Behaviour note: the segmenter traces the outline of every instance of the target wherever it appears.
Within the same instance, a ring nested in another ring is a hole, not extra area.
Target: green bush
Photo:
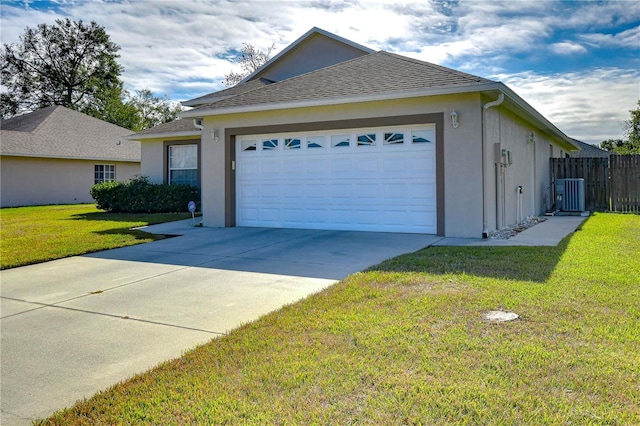
[[[111,212],[142,213],[153,213],[184,212],[188,211],[187,205],[189,201],[194,200],[199,206],[200,198],[199,188],[188,185],[174,185],[150,183],[147,177],[138,177],[126,182],[105,182],[94,185],[90,190],[90,194],[96,202],[99,209]]]

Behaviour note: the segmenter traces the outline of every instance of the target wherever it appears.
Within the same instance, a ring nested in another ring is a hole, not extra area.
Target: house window
[[[115,181],[115,165],[108,165],[105,164],[101,165],[94,165],[94,184],[98,184],[104,182]]]
[[[168,178],[169,184],[184,184],[194,186],[198,186],[197,153],[197,144],[190,145],[173,145],[169,146],[169,157]]]

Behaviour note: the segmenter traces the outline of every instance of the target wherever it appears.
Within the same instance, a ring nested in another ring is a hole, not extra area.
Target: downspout
[[[483,107],[482,116],[482,136],[481,134],[482,142],[482,182],[483,216],[483,225],[482,238],[484,239],[488,238],[489,233],[487,223],[488,210],[485,187],[487,179],[486,174],[486,164],[485,164],[487,157],[487,144],[486,113],[489,108],[500,105],[504,100],[504,94],[500,91],[498,98],[494,101],[486,103]]]
[[[199,128],[197,129],[202,130],[203,129],[202,118],[194,118],[193,121],[194,127]]]

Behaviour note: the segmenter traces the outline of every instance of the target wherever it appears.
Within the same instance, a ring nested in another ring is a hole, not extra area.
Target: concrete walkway
[[[434,243],[433,246],[557,246],[561,240],[578,229],[587,218],[579,216],[550,216],[546,221],[539,223],[532,227],[506,240],[502,239],[444,238]]]
[[[59,260],[0,272],[1,359],[0,396],[3,425],[27,424],[154,366],[270,312],[321,290],[348,275],[400,254],[436,245],[494,246],[499,245],[555,245],[583,222],[583,217],[552,217],[508,240],[456,239],[428,235],[251,228],[192,228],[190,220],[146,227],[149,233],[183,235],[152,243]]]

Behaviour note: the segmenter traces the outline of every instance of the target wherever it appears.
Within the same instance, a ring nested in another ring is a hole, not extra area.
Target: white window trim
[[[105,182],[116,181],[116,169],[115,164],[94,164],[94,184],[97,184]],[[95,169],[101,165],[103,171],[99,172]],[[101,177],[96,177],[96,173],[101,173]],[[112,176],[109,178],[107,178],[107,173]],[[106,168],[111,168],[111,170],[107,171]]]

